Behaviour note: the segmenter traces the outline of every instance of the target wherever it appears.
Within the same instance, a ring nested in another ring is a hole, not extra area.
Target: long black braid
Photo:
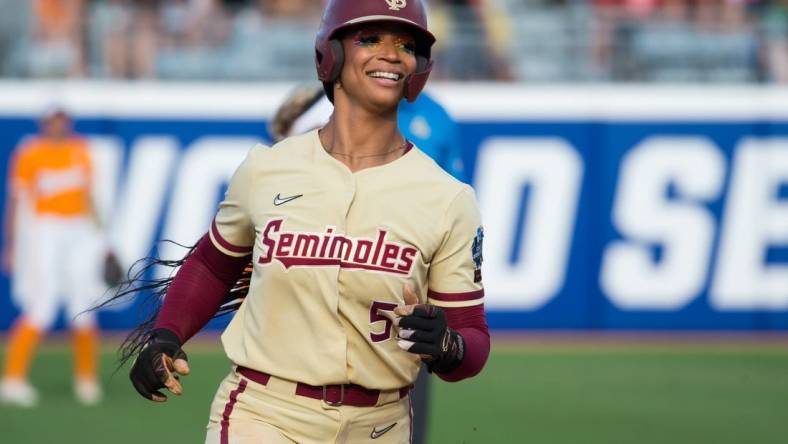
[[[113,295],[90,310],[97,310],[130,301],[138,301],[138,314],[142,321],[125,338],[118,350],[118,368],[122,367],[139,353],[148,343],[151,339],[151,334],[157,318],[162,307],[162,302],[174,279],[174,272],[187,261],[195,251],[197,244],[186,246],[170,240],[164,242],[169,242],[187,250],[182,258],[175,260],[169,260],[151,256],[136,261],[127,271],[126,277],[116,289]],[[214,318],[232,313],[238,309],[246,296],[248,292],[252,268],[250,262],[237,282],[225,297],[223,303],[217,311]],[[157,267],[164,267],[171,270],[168,276],[162,278],[152,279],[148,277]]]

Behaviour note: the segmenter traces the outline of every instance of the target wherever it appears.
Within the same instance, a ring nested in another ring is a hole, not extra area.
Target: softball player
[[[15,298],[19,302],[22,313],[11,330],[0,389],[0,401],[26,407],[34,406],[39,395],[27,380],[28,370],[40,337],[54,324],[60,306],[65,305],[67,318],[73,330],[75,362],[75,396],[83,404],[95,404],[101,399],[101,390],[96,373],[97,331],[95,312],[84,313],[101,295],[104,289],[101,279],[101,249],[91,197],[92,166],[86,142],[70,132],[70,119],[64,111],[52,108],[41,120],[42,134],[19,147],[13,156],[6,209],[4,264],[7,273],[13,269]],[[24,242],[15,242],[15,221],[23,209],[33,213],[26,221]]]
[[[425,84],[432,66],[430,49],[435,39],[427,29],[424,8],[419,0],[330,0],[316,42],[318,76],[335,108],[326,127],[283,140],[272,148],[254,147],[234,175],[212,225],[175,276],[154,326],[129,375],[138,393],[157,402],[166,400],[162,387],[179,396],[183,391],[178,377],[190,371],[182,345],[215,315],[250,260],[254,263],[247,295],[221,339],[234,368],[221,384],[211,407],[206,443],[312,443],[368,441],[398,443],[411,441],[410,390],[422,363],[444,380],[457,381],[479,373],[489,354],[489,336],[484,315],[481,271],[483,231],[472,189],[451,177],[403,136],[396,125],[399,99],[415,100]]]
[[[464,172],[458,127],[442,106],[429,96],[426,92],[421,92],[413,103],[403,99],[400,103],[398,115],[398,125],[403,134],[408,140],[415,141],[419,149],[436,161],[439,166],[459,180],[464,180],[465,176]],[[275,142],[322,127],[328,123],[334,108],[326,96],[321,84],[315,83],[295,88],[276,112],[269,129]],[[425,442],[428,419],[430,378],[423,365],[411,394],[413,411],[413,443],[418,444]]]

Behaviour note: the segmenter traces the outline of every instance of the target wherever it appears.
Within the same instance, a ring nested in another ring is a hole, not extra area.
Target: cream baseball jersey
[[[472,189],[444,172],[435,162],[415,147],[388,164],[353,172],[323,149],[317,130],[287,139],[270,149],[259,145],[253,148],[234,174],[210,230],[210,239],[219,250],[234,257],[252,253],[253,271],[249,293],[222,336],[225,352],[235,364],[311,385],[354,383],[372,389],[395,389],[414,383],[420,366],[419,356],[401,350],[396,343],[396,329],[385,313],[403,303],[402,283],[411,283],[422,301],[449,308],[482,304],[481,263],[482,225]]]

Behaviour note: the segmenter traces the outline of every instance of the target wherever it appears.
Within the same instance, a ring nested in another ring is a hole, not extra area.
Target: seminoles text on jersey
[[[283,265],[285,269],[295,266],[339,266],[340,268],[373,271],[410,276],[418,250],[412,246],[386,240],[389,230],[382,227],[378,228],[376,238],[354,238],[334,231],[336,227],[326,226],[324,233],[282,231],[283,218],[276,218],[268,221],[262,230],[261,241],[264,253],[258,259],[258,264],[269,264],[275,259]]]

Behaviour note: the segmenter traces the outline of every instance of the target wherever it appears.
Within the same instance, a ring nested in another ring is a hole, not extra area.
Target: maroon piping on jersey
[[[168,290],[154,328],[165,328],[174,332],[183,343],[205,326],[216,313],[228,292],[238,280],[249,261],[251,255],[236,257],[226,255],[217,248],[206,233],[201,239],[192,255],[188,257],[174,278]]]
[[[230,416],[237,401],[238,395],[244,392],[248,382],[244,379],[242,379],[235,390],[231,391],[228,401],[223,412],[221,423],[220,438],[220,444],[229,444],[229,434]]]
[[[449,327],[457,331],[463,338],[465,349],[464,357],[460,366],[449,374],[436,374],[442,379],[449,382],[456,382],[477,375],[483,368],[489,356],[490,346],[490,338],[485,316],[483,303],[469,307],[442,307],[446,314]]]
[[[428,298],[440,301],[450,302],[463,301],[468,301],[473,300],[480,299],[484,297],[484,289],[474,291],[459,293],[445,293],[437,292],[432,290],[428,290]]]
[[[236,246],[230,243],[223,238],[219,232],[218,228],[214,219],[211,225],[211,231],[215,240],[218,242],[221,247],[233,253],[242,254],[248,254],[252,251],[252,247],[242,247]]]

